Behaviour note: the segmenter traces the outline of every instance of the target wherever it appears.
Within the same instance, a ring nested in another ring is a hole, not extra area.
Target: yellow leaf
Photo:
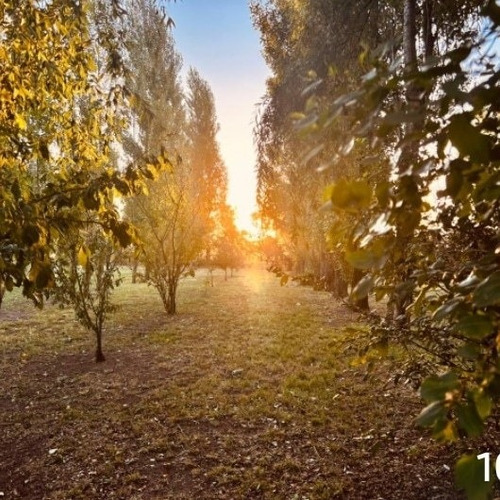
[[[25,119],[20,115],[16,113],[14,117],[15,124],[22,130],[26,130],[27,126],[27,123]]]
[[[85,267],[88,261],[88,252],[84,247],[80,247],[77,258],[79,266]]]

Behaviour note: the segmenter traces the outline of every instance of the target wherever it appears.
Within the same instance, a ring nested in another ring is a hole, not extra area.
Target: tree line
[[[281,249],[273,269],[283,278],[307,276],[315,283],[329,288],[364,310],[369,307],[368,297],[387,302],[387,314],[371,318],[373,328],[363,359],[387,350],[389,343],[401,344],[409,355],[398,367],[398,378],[416,378],[426,406],[416,421],[432,429],[435,439],[448,442],[478,436],[498,413],[500,366],[498,356],[498,327],[500,315],[499,206],[499,73],[498,52],[500,6],[494,1],[405,0],[401,2],[379,0],[347,2],[322,0],[252,2],[253,21],[260,31],[265,55],[272,70],[256,131],[259,153],[259,201],[261,215],[276,232]],[[486,498],[493,484],[484,480],[484,464],[473,454],[463,456],[456,464],[457,483],[472,498]]]
[[[96,361],[103,361],[102,332],[106,317],[113,309],[110,293],[120,282],[119,268],[129,261],[141,266],[148,281],[157,289],[168,315],[176,313],[176,293],[180,279],[199,265],[233,268],[242,266],[244,240],[235,226],[233,212],[226,202],[227,174],[217,141],[218,124],[212,90],[196,69],[190,68],[184,85],[181,79],[182,58],[176,49],[172,31],[173,22],[154,0],[105,0],[33,2],[5,0],[0,7],[2,37],[0,44],[1,97],[0,102],[0,295],[17,287],[40,308],[49,299],[73,307],[80,322],[97,335]]]

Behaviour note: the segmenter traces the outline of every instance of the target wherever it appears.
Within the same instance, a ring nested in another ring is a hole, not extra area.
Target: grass
[[[40,312],[14,293],[8,295],[0,312],[0,366],[4,375],[0,383],[0,413],[4,444],[0,449],[0,491],[8,498],[239,499],[424,498],[458,498],[452,486],[452,473],[442,468],[444,462],[451,467],[456,452],[451,448],[429,444],[411,422],[420,407],[417,396],[406,388],[386,386],[391,368],[382,362],[368,379],[362,367],[352,366],[353,357],[344,347],[352,342],[357,328],[364,328],[353,314],[326,294],[294,286],[280,287],[273,276],[259,270],[246,269],[227,281],[216,274],[214,287],[208,286],[204,274],[184,280],[179,291],[178,316],[168,318],[154,289],[144,284],[132,284],[128,275],[114,297],[119,309],[109,318],[104,336],[105,364],[93,363],[94,339],[75,322],[71,311],[49,306]]]

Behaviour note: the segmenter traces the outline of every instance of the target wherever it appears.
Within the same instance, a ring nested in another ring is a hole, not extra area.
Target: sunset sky
[[[208,81],[214,93],[220,130],[218,137],[222,154],[228,170],[229,180],[229,204],[236,208],[237,225],[243,229],[251,229],[251,213],[256,210],[255,199],[256,186],[255,159],[252,130],[255,122],[256,106],[260,102],[265,90],[265,80],[270,74],[260,52],[259,35],[252,26],[247,0],[182,0],[166,4],[167,12],[173,19],[176,26],[173,32],[177,47],[183,57],[185,74],[190,66],[197,68],[203,78]]]

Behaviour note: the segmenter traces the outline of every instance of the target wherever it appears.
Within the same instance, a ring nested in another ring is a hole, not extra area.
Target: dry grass
[[[452,486],[453,449],[429,444],[411,422],[421,403],[409,389],[386,385],[389,367],[383,362],[369,379],[362,368],[353,367],[344,347],[347,339],[352,341],[356,317],[326,294],[292,286],[282,287],[264,271],[246,269],[227,281],[217,274],[214,287],[208,286],[204,273],[184,281],[179,293],[179,315],[169,319],[153,289],[144,284],[132,285],[127,278],[115,295],[119,310],[109,319],[104,338],[107,362],[97,365],[93,363],[93,339],[74,322],[71,312],[50,306],[40,313],[15,294],[8,295],[0,315],[0,340],[2,379],[0,383],[0,421],[4,440],[0,449],[0,490],[6,498],[40,499],[103,498],[144,499],[216,499],[261,498],[294,499],[458,498]]]

